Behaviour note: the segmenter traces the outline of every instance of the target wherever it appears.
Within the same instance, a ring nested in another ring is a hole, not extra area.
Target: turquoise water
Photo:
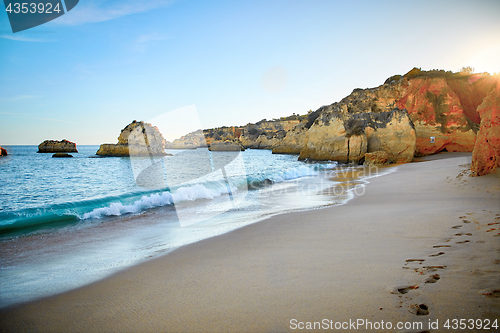
[[[352,197],[351,193],[342,192],[324,195],[326,189],[336,186],[330,177],[340,170],[335,163],[307,163],[297,161],[297,156],[272,154],[266,150],[248,150],[244,152],[210,152],[206,149],[167,151],[174,155],[161,158],[94,158],[99,146],[78,146],[79,153],[72,154],[75,158],[53,159],[50,154],[36,154],[37,146],[6,146],[9,156],[0,159],[0,249],[0,306],[21,302],[71,289],[104,277],[130,265],[168,252],[180,246],[227,232],[269,216],[285,212],[316,208],[343,202]]]

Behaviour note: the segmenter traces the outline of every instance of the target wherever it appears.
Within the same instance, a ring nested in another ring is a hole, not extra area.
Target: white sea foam
[[[209,189],[199,183],[198,185],[186,187],[181,187],[172,194],[169,192],[156,193],[149,196],[144,196],[139,200],[135,201],[133,204],[113,203],[107,207],[97,208],[83,215],[81,219],[99,218],[106,216],[117,216],[129,213],[136,213],[151,208],[159,207],[173,204],[174,202],[191,201],[202,199],[212,199],[228,192],[226,189],[222,188],[218,190]]]
[[[112,203],[106,207],[97,208],[87,213],[83,214],[82,219],[101,218],[107,216],[119,216],[125,214],[142,212],[147,209],[169,205],[186,201],[192,201],[202,199],[213,199],[229,193],[228,187],[224,184],[212,182],[210,186],[214,188],[208,188],[202,184],[198,184],[191,186],[180,187],[171,193],[167,191],[142,197],[138,200],[131,204],[126,204],[118,202]],[[282,171],[270,176],[269,179],[274,183],[279,183],[285,181],[309,176],[313,176],[319,173],[310,166],[302,166]],[[236,189],[230,189],[233,191]]]

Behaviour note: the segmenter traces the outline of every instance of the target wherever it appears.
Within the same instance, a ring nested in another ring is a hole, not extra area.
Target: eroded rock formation
[[[0,148],[0,157],[3,156],[7,156],[8,154],[6,149],[1,147]]]
[[[413,124],[406,111],[395,108],[391,111],[375,113],[365,112],[353,114],[348,113],[337,103],[324,109],[320,117],[315,120],[314,125],[307,131],[306,146],[301,152],[299,159],[326,160],[334,160],[343,163],[362,163],[367,152],[384,151],[388,157],[388,162],[402,163],[413,161],[416,144],[416,134]]]
[[[60,141],[52,140],[46,140],[38,145],[38,153],[61,153],[74,152],[78,153],[76,146],[76,144],[72,142],[65,139],[64,139]]]
[[[494,153],[495,139],[489,138],[496,133],[495,121],[498,94],[497,87],[498,77],[486,73],[480,74],[453,73],[440,70],[422,71],[417,67],[402,76],[398,75],[391,77],[380,87],[365,89],[355,89],[351,94],[340,101],[301,116],[295,115],[271,121],[264,120],[241,127],[226,127],[202,131],[207,143],[227,141],[240,142],[246,148],[272,149],[274,153],[300,154],[300,159],[325,160],[335,160],[341,162],[362,163],[366,154],[370,154],[368,163],[399,163],[412,161],[414,156],[423,156],[445,151],[473,152],[480,123],[485,134],[489,149],[477,155],[485,154],[497,161]],[[482,117],[487,117],[488,121],[482,122]],[[179,145],[188,141],[189,135]]]
[[[244,151],[245,149],[242,144],[238,141],[224,141],[222,142],[212,142],[209,147],[208,147],[210,151]]]
[[[143,121],[138,122],[134,120],[131,124],[127,125],[121,132],[117,144],[102,144],[96,154],[100,156],[113,157],[142,156],[164,156],[168,155],[164,152],[165,140],[157,128],[148,123],[142,122]]]
[[[202,130],[200,130],[187,134],[183,136],[178,139],[176,139],[172,142],[166,142],[165,148],[170,149],[193,149],[205,147],[208,147],[208,145]]]
[[[472,176],[481,176],[489,173],[500,167],[500,81],[497,81],[497,86],[483,101],[477,110],[481,119],[479,132],[476,140],[472,158],[471,169]]]

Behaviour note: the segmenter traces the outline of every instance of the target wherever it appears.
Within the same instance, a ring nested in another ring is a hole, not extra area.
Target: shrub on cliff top
[[[461,68],[460,73],[463,74],[474,74],[474,68],[470,66],[465,66]]]
[[[409,79],[420,78],[435,78],[458,79],[466,79],[473,74],[474,70],[472,67],[463,67],[460,72],[456,73],[449,71],[439,70],[435,69],[427,71],[424,71],[419,68],[415,67],[402,77]],[[389,79],[385,81],[387,82]]]

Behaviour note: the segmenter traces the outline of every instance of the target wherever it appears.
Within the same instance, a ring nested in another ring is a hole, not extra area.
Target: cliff
[[[299,118],[293,119],[273,120],[269,121],[264,119],[254,124],[248,124],[242,129],[242,133],[239,139],[244,147],[258,149],[272,149],[280,146],[282,141],[287,134],[289,132],[297,126],[300,122]]]
[[[196,131],[185,135],[173,141],[166,144],[166,148],[173,149],[191,149],[214,146],[215,150],[220,147],[219,143],[234,143],[242,148],[267,149],[279,149],[282,145],[287,150],[282,153],[294,153],[299,154],[303,146],[303,140],[305,131],[301,130],[301,119],[296,115],[278,120],[262,120],[254,124],[248,124],[242,127],[221,127]],[[306,116],[301,116],[301,118],[306,118]]]
[[[387,162],[403,163],[412,161],[416,146],[416,131],[407,111],[396,108],[389,111],[375,113],[371,112],[363,112],[351,114],[347,112],[337,103],[323,109],[321,114],[307,132],[305,147],[300,153],[299,159],[324,160],[334,160],[343,163],[353,163],[357,164],[363,162],[366,153],[382,151],[387,154]]]
[[[8,155],[7,150],[1,147],[0,148],[0,157],[2,156],[6,156]]]
[[[170,149],[185,149],[208,148],[215,151],[237,151],[244,150],[243,144],[241,143],[240,138],[242,131],[242,127],[222,127],[196,131],[185,135],[171,142],[166,143],[165,148]]]
[[[224,141],[220,142],[214,142],[207,148],[211,151],[244,151],[245,149],[241,143],[237,141]]]
[[[131,124],[127,125],[120,133],[117,144],[102,144],[96,154],[100,156],[115,157],[140,156],[164,156],[168,155],[164,152],[165,140],[157,128],[148,123],[142,122],[143,121],[138,122],[134,120]]]
[[[165,148],[170,149],[194,149],[198,148],[207,147],[207,143],[202,130],[200,130],[187,134],[183,136],[178,139],[176,139],[172,142],[166,142]]]
[[[38,145],[38,153],[57,153],[74,152],[78,153],[77,149],[76,148],[76,144],[65,139],[61,140],[63,141],[50,140],[46,140]]]
[[[481,124],[486,137],[496,136],[496,125],[488,127],[496,118],[495,108],[498,104],[497,77],[486,73],[480,74],[454,73],[441,70],[422,71],[417,67],[403,75],[396,75],[389,78],[381,86],[365,89],[355,89],[351,94],[340,101],[304,115],[294,115],[270,121],[264,120],[241,127],[226,127],[202,131],[206,139],[199,137],[209,145],[215,142],[229,141],[240,142],[245,148],[272,149],[274,153],[300,154],[299,159],[326,160],[335,160],[340,162],[363,163],[368,153],[366,163],[392,163],[411,162],[414,156],[422,156],[434,154],[441,151],[460,152],[473,152]],[[485,154],[493,155],[495,144],[490,140],[489,150]],[[189,135],[177,143],[186,142]]]
[[[480,126],[473,153],[471,167],[471,174],[474,176],[481,176],[489,173],[500,167],[500,80],[497,80],[496,88],[485,98],[477,110],[481,119]]]

